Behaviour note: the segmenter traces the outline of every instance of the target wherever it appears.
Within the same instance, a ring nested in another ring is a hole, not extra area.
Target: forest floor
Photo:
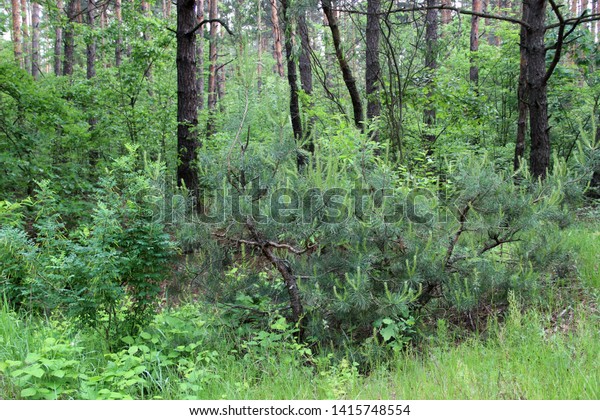
[[[0,311],[0,399],[34,398],[89,399],[183,399],[507,399],[600,399],[600,225],[581,223],[564,231],[561,238],[576,254],[577,280],[561,286],[547,305],[523,309],[514,297],[502,319],[490,317],[484,330],[476,333],[457,332],[442,321],[416,346],[375,363],[366,371],[349,357],[324,351],[314,356],[309,348],[286,338],[285,326],[274,327],[271,332],[260,331],[249,342],[237,339],[234,332],[224,332],[218,311],[186,304],[159,314],[149,329],[138,337],[126,340],[127,348],[110,352],[98,334],[86,333],[72,326],[68,319],[37,320],[17,315],[3,307]]]

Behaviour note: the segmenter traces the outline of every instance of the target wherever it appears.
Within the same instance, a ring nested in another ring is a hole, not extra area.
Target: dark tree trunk
[[[435,71],[438,67],[437,59],[438,45],[438,13],[437,9],[433,9],[437,4],[437,0],[427,0],[427,7],[432,7],[432,9],[428,9],[426,13],[426,19],[425,40],[426,44],[425,59],[425,67],[429,70],[428,93],[428,103],[424,112],[424,121],[427,131],[423,138],[428,144],[429,152],[431,152],[431,147],[435,141],[436,136],[433,132],[436,120],[436,111],[431,102],[433,94],[434,82],[433,80]]]
[[[74,33],[74,29],[73,27],[76,16],[76,4],[79,0],[69,0],[66,7],[67,24],[64,33],[64,46],[63,69],[62,74],[68,76],[73,75],[74,63],[74,52],[75,48]]]
[[[96,75],[96,70],[95,66],[96,58],[96,42],[95,37],[91,36],[86,46],[86,76],[88,80],[93,79]],[[97,12],[95,0],[88,0],[87,7],[87,19],[90,31],[93,32],[95,27],[96,15]],[[99,153],[92,143],[92,145],[89,154],[89,162],[92,167],[96,166],[99,158]],[[97,119],[92,110],[92,114],[88,119],[89,129],[91,133],[92,142],[93,144],[94,135],[94,131],[97,124]]]
[[[54,56],[54,72],[56,76],[61,76],[62,74],[61,64],[62,60],[63,36],[63,30],[62,25],[59,21],[55,28],[55,33]],[[58,15],[61,16],[63,12],[63,0],[58,0],[57,3]]]
[[[279,272],[283,279],[286,288],[288,292],[292,314],[292,320],[299,330],[298,335],[299,340],[303,339],[306,322],[306,315],[303,308],[302,299],[298,286],[297,279],[288,263],[283,259],[278,257],[270,246],[266,242],[264,236],[259,232],[250,218],[247,218],[246,226],[254,241],[260,244],[266,244],[260,248],[263,254]]]
[[[526,42],[527,62],[527,100],[529,105],[531,142],[530,159],[530,170],[535,178],[545,178],[550,162],[550,145],[548,115],[546,68],[546,47],[544,42],[546,11],[547,0],[530,0],[524,3],[528,25]]]
[[[367,102],[367,120],[370,121],[380,116],[381,107],[379,95],[379,83],[380,71],[379,50],[380,24],[379,20],[380,4],[380,0],[368,0],[367,7],[366,42],[366,70],[365,75]],[[379,134],[376,130],[372,135],[375,141],[379,141]]]
[[[334,14],[331,0],[321,0],[322,8],[327,19],[327,23],[331,31],[335,52],[343,77],[344,82],[351,98],[353,109],[355,125],[362,131],[364,129],[363,120],[363,107],[353,74],[344,54],[341,43],[341,36],[337,20]]]
[[[517,134],[513,167],[516,172],[518,170],[525,154],[528,110],[527,87],[527,52],[526,48],[527,42],[527,31],[524,25],[520,27],[520,69],[518,87],[518,119]],[[522,20],[527,21],[527,9],[523,3],[522,10]]]
[[[302,90],[308,95],[312,95],[313,86],[312,81],[311,53],[311,49],[309,33],[305,12],[301,12],[298,17],[298,31],[300,35],[301,47],[299,61],[299,67]]]
[[[198,29],[196,36],[196,49],[197,71],[197,85],[198,107],[199,110],[204,109],[204,33],[204,26]],[[196,15],[198,23],[204,20],[204,0],[196,0]]]
[[[301,12],[298,17],[298,30],[300,35],[301,45],[299,61],[299,67],[301,83],[301,88],[308,97],[307,107],[311,108],[313,104],[312,100],[313,86],[312,74],[311,55],[311,48],[309,31],[306,19],[306,12]],[[304,130],[305,148],[309,153],[314,154],[314,143],[312,139],[312,129],[316,118],[311,117],[308,122]]]
[[[115,64],[118,68],[122,63],[123,41],[121,32],[122,28],[122,0],[115,0],[115,15],[117,22],[118,27],[117,30],[118,31],[115,50]]]
[[[91,36],[86,46],[86,73],[87,79],[92,79],[96,74],[95,64],[96,58],[96,42],[93,36]],[[91,31],[93,32],[95,25],[95,21],[96,9],[95,0],[88,0],[87,13],[88,25]]]
[[[292,42],[293,36],[290,19],[287,0],[281,0],[283,35],[285,48],[287,71],[287,77],[290,90],[290,111],[293,131],[295,139],[298,141],[302,141],[302,126],[300,112],[298,91],[296,66],[293,54],[293,44]]]
[[[196,68],[196,57],[195,34],[190,31],[195,27],[197,20],[195,9],[195,0],[177,0],[177,87],[178,91],[177,114],[178,128],[177,132],[178,140],[178,161],[177,176],[178,186],[185,186],[197,201],[199,197],[199,185],[197,169],[195,167],[198,148],[202,145],[198,142],[197,129],[198,122],[197,113]]]
[[[41,8],[39,2],[33,2],[32,5],[32,64],[31,73],[34,79],[37,80],[40,74],[40,21]]]
[[[217,100],[217,58],[218,22],[211,22],[210,27],[209,54],[209,66],[208,89],[208,110],[209,112],[207,124],[207,137],[213,136],[215,129],[215,116]],[[218,19],[218,0],[208,0],[209,8],[209,19]]]
[[[479,82],[479,69],[475,55],[478,51],[479,47],[479,24],[480,18],[477,16],[472,16],[471,21],[470,44],[470,50],[471,54],[470,61],[470,80],[473,85],[477,86]],[[482,9],[482,0],[472,0],[472,10],[475,12],[481,13]]]

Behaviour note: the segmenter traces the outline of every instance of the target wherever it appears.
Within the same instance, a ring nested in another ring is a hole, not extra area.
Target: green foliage
[[[108,342],[113,343],[124,334],[133,334],[139,327],[148,323],[157,308],[161,285],[174,252],[174,245],[152,210],[156,208],[156,200],[160,198],[148,178],[135,168],[135,155],[133,151],[130,155],[117,161],[103,179],[102,186],[96,197],[96,206],[89,224],[83,223],[74,230],[67,232],[59,212],[58,197],[51,189],[49,182],[40,182],[34,208],[37,212],[35,243],[22,231],[12,227],[0,228],[0,253],[4,258],[2,265],[2,290],[12,304],[37,309],[63,308],[83,324],[100,330]]]

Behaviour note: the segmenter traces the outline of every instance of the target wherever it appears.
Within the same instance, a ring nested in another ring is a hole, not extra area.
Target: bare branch
[[[461,14],[482,17],[482,18],[499,20],[521,25],[527,28],[531,27],[527,23],[522,20],[513,17],[491,14],[483,12],[477,12],[448,5],[440,5],[436,6],[420,6],[409,8],[399,8],[384,12],[380,12],[379,15],[387,15],[397,13],[402,13],[424,11],[437,9],[438,10],[449,10]],[[351,14],[356,14],[367,15],[367,12],[350,9],[335,9],[338,11],[345,12]]]
[[[205,19],[200,22],[192,29],[186,33],[185,32],[185,36],[189,36],[193,34],[204,25],[210,23],[218,23],[222,25],[231,36],[234,36],[234,33],[230,30],[228,26],[223,20],[219,19]]]

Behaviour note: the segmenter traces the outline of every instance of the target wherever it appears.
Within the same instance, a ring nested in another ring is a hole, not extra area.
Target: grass
[[[176,399],[187,398],[214,399],[600,399],[600,334],[598,254],[600,241],[597,225],[572,228],[561,235],[564,245],[577,251],[577,266],[584,296],[579,292],[555,299],[558,304],[523,310],[516,297],[512,296],[508,313],[502,322],[491,318],[485,331],[458,342],[442,321],[438,325],[437,332],[416,350],[405,351],[374,367],[368,374],[360,374],[358,366],[346,358],[324,354],[310,355],[307,348],[288,339],[289,332],[276,330],[256,334],[251,341],[242,340],[237,332],[221,328],[219,315],[195,305],[158,315],[144,341],[140,338],[122,351],[110,354],[98,336],[77,330],[65,320],[24,319],[7,310],[4,304],[0,310],[0,399],[21,398],[36,392],[32,398],[155,398]],[[33,376],[23,371],[39,365],[42,371],[31,370]],[[11,360],[21,364],[18,369],[6,365]]]
[[[586,286],[598,290],[600,289],[600,225],[595,223],[583,225],[567,230],[564,234],[562,240],[564,245],[568,248],[576,250],[577,256],[577,267],[583,283]]]

